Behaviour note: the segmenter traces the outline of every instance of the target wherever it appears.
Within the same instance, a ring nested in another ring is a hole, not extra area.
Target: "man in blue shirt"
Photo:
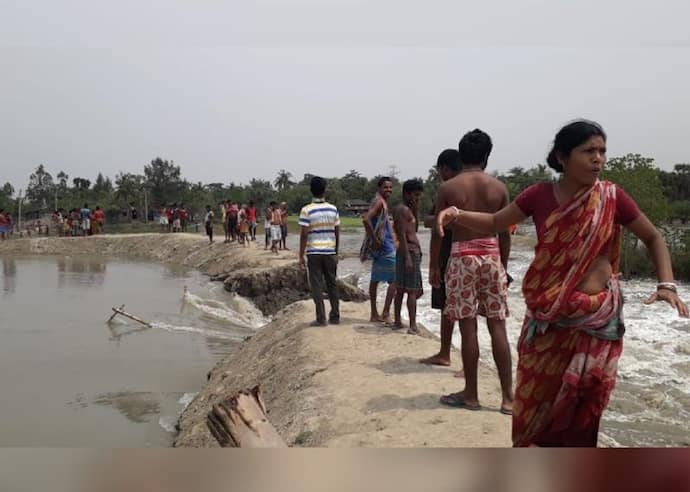
[[[85,203],[83,208],[80,211],[82,232],[83,236],[87,236],[89,234],[91,227],[91,212],[89,208],[87,203]]]

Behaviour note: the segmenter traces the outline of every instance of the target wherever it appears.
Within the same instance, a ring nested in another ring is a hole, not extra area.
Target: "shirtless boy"
[[[272,245],[271,247],[271,251],[278,255],[278,248],[281,242],[281,221],[282,223],[281,211],[278,207],[277,202],[273,201],[270,203],[271,207],[271,241]]]
[[[423,293],[421,273],[421,260],[422,254],[419,240],[417,236],[418,224],[417,220],[419,203],[423,192],[423,183],[417,179],[406,181],[403,185],[403,203],[396,206],[393,212],[394,226],[399,242],[398,248],[396,252],[396,273],[395,277],[396,289],[394,306],[395,312],[394,329],[402,329],[401,313],[403,297],[407,293],[407,306],[410,326],[408,330],[409,334],[418,334],[418,329],[416,323],[416,310],[417,300]]]
[[[465,389],[460,392],[442,396],[441,402],[447,405],[475,410],[481,409],[478,399],[477,378],[479,351],[476,323],[476,315],[485,316],[492,341],[493,356],[497,367],[503,395],[501,413],[511,414],[513,401],[511,356],[506,331],[506,318],[508,314],[506,266],[510,247],[510,236],[506,230],[500,234],[500,241],[494,236],[488,237],[465,228],[453,222],[450,226],[453,237],[451,255],[445,275],[447,299],[444,313],[450,320],[460,320],[462,341],[462,356],[465,375]],[[453,206],[467,210],[494,213],[508,204],[508,191],[503,183],[484,172],[492,147],[491,139],[486,133],[477,129],[464,135],[459,144],[459,154],[462,165],[462,172],[441,185],[437,196],[436,211]],[[440,284],[440,271],[431,271],[430,276],[436,284]],[[430,262],[432,268],[439,263],[435,257]]]
[[[284,250],[288,250],[286,243],[286,240],[288,232],[287,220],[288,218],[288,207],[286,202],[281,202],[280,206],[281,220],[281,238],[280,249]]]

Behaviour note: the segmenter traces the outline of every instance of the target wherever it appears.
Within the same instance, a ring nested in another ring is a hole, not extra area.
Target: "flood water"
[[[0,387],[2,391],[2,418],[0,422],[0,446],[144,447],[170,445],[176,420],[180,412],[205,382],[206,375],[218,359],[265,321],[250,304],[223,291],[221,283],[212,283],[195,271],[163,265],[97,258],[2,257],[0,304]],[[107,325],[112,306],[126,305],[126,310],[153,324],[151,329],[122,317]],[[190,290],[185,296],[184,285]]]
[[[207,373],[218,360],[267,321],[249,301],[226,293],[221,285],[194,271],[167,265],[88,257],[62,258],[36,256],[1,259],[0,286],[0,387],[3,393],[0,446],[53,446],[120,447],[169,446],[177,417],[205,382]],[[658,303],[648,307],[641,303],[656,287],[653,280],[624,282],[626,332],[617,385],[600,430],[612,443],[627,446],[690,446],[690,321],[681,319],[668,305]],[[510,317],[507,326],[513,351],[520,331],[525,309],[519,286],[532,258],[532,248],[513,247],[508,270],[515,279],[509,294]],[[369,264],[352,257],[339,262],[339,276],[358,274],[360,287],[367,288]],[[438,335],[439,312],[431,309],[428,286],[419,303],[419,321]],[[124,319],[106,325],[112,306],[120,306],[153,324],[152,329]],[[480,321],[481,358],[486,364],[493,365],[486,323]],[[342,251],[350,254],[358,251],[362,233],[342,234]],[[690,288],[681,284],[679,291],[684,300],[690,300]],[[428,252],[429,232],[420,230],[420,237]],[[290,236],[287,242],[295,252],[297,236]],[[457,329],[453,344],[460,346]]]
[[[690,446],[690,320],[680,318],[675,310],[663,302],[645,306],[643,302],[656,288],[656,282],[650,279],[621,282],[625,299],[624,314],[626,326],[623,355],[619,362],[618,382],[603,420],[601,431],[608,439],[609,443],[625,446]],[[515,367],[517,357],[515,349],[520,332],[525,311],[525,307],[521,292],[521,282],[533,257],[533,248],[513,246],[508,271],[515,279],[509,290],[510,317],[507,321],[508,336],[513,350],[513,363]],[[425,283],[425,295],[419,300],[418,313],[419,321],[432,332],[439,336],[440,312],[430,308],[430,287]],[[339,266],[339,275],[359,274],[359,286],[368,290],[368,275],[369,263],[362,264],[355,258],[343,260]],[[484,319],[479,319],[479,335],[482,362],[493,366],[490,340]],[[346,236],[342,245],[349,252],[358,251],[361,236]],[[678,293],[686,302],[690,302],[690,287],[681,283]],[[426,255],[430,238],[428,230],[419,233]],[[422,262],[424,280],[428,278],[428,258]],[[456,328],[453,341],[456,347],[460,346],[459,334]],[[379,287],[379,307],[383,302],[383,288]],[[453,361],[454,367],[460,365],[459,357]],[[403,319],[407,318],[403,307]]]

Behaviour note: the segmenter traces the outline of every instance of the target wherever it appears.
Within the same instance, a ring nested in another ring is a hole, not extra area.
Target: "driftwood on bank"
[[[268,419],[266,414],[266,410],[259,386],[256,386],[250,390],[245,390],[214,406],[207,416],[207,424],[211,432],[222,447],[257,448],[283,448],[287,446]]]

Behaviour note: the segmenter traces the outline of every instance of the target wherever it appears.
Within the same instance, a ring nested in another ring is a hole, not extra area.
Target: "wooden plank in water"
[[[142,324],[148,327],[151,327],[151,324],[132,314],[124,311],[124,304],[120,308],[114,307],[112,309],[114,313],[108,321],[110,321],[118,314],[126,317]]]

